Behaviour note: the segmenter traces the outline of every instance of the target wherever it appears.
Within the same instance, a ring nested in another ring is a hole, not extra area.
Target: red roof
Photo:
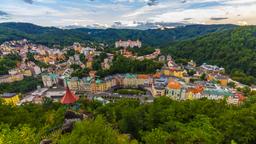
[[[181,88],[181,84],[178,82],[174,81],[170,80],[172,81],[169,81],[168,86],[168,88],[173,89],[180,89]]]
[[[63,104],[72,104],[76,102],[79,98],[80,97],[77,97],[72,93],[68,87],[66,89],[66,94],[62,97],[61,102]]]

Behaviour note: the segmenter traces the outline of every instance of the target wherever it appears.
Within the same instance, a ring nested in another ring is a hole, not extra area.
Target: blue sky
[[[135,25],[135,22],[178,22],[189,23],[212,24],[219,24],[228,23],[244,25],[248,24],[252,25],[256,25],[256,0],[0,0],[0,22],[28,22],[40,25],[47,26],[83,25],[90,25],[95,24],[107,26],[111,26],[115,22],[120,22],[125,25]]]

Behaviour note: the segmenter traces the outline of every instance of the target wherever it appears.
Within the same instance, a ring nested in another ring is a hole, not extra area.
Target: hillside
[[[240,27],[233,30],[222,32],[209,34],[192,40],[188,40],[175,43],[165,50],[166,52],[171,53],[174,57],[179,58],[193,59],[200,64],[205,63],[214,64],[225,67],[228,73],[230,73],[233,78],[247,84],[256,83],[256,79],[251,76],[256,76],[256,32],[256,26],[248,26],[246,27]]]
[[[190,101],[174,101],[166,97],[157,98],[153,103],[148,103],[144,104],[134,100],[122,100],[104,105],[96,101],[90,102],[82,98],[77,104],[81,107],[78,111],[88,115],[88,118],[76,123],[71,129],[70,133],[65,132],[62,125],[65,117],[75,117],[74,114],[67,113],[67,106],[56,103],[46,99],[42,105],[34,104],[26,104],[16,107],[9,105],[5,105],[0,102],[0,142],[4,143],[27,144],[34,144],[39,143],[43,139],[51,140],[53,144],[88,144],[156,144],[237,144],[254,144],[256,139],[256,135],[255,131],[256,127],[256,110],[255,99],[252,95],[250,99],[240,106],[227,105],[224,101],[214,101],[205,99]]]
[[[114,41],[121,39],[140,39],[144,45],[148,46],[152,46],[163,47],[167,45],[171,42],[179,40],[184,40],[188,39],[193,38],[214,32],[218,32],[235,28],[237,26],[231,25],[191,25],[184,27],[180,27],[173,29],[160,30],[158,29],[142,30],[120,29],[89,29],[85,28],[65,30],[57,28],[51,27],[42,27],[27,23],[0,23],[0,43],[5,41],[21,39],[25,38],[31,40],[32,42],[39,43],[49,46],[51,46],[55,44],[63,46],[73,44],[73,42],[83,42],[81,43],[90,42],[104,42],[108,44],[113,45]]]

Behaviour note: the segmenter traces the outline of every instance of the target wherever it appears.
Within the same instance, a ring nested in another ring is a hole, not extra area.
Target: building
[[[200,66],[200,69],[206,73],[224,73],[225,71],[225,69],[221,67],[219,67],[215,65],[207,65],[205,62],[204,64]]]
[[[209,99],[214,100],[224,99],[226,97],[234,96],[232,93],[226,90],[213,88],[208,88],[204,89],[204,90],[202,94],[202,97],[201,98],[205,97]]]
[[[51,88],[53,89],[49,89],[45,94],[45,96],[52,99],[53,101],[58,102],[61,100],[61,99],[65,94],[66,93],[64,88]]]
[[[150,86],[153,82],[153,80],[150,75],[144,74],[138,74],[137,77],[137,84],[139,85]]]
[[[189,88],[186,90],[185,99],[193,100],[194,99],[198,99],[202,98],[202,93],[204,89],[204,87],[202,86],[198,86],[190,88]]]
[[[24,78],[23,74],[16,74],[12,75],[4,75],[0,77],[0,83],[11,83],[16,81],[20,81],[24,79]]]
[[[123,81],[123,86],[126,87],[137,87],[138,85],[137,80],[137,76],[133,74],[125,74]]]
[[[45,87],[52,87],[52,86],[57,84],[58,82],[58,76],[56,74],[52,73],[48,74],[46,74],[42,75],[42,80]]]
[[[79,97],[75,96],[75,94],[74,93],[70,91],[69,87],[67,87],[66,90],[65,95],[61,98],[60,102],[63,104],[72,104],[79,100]]]
[[[31,70],[34,75],[38,75],[42,72],[40,67],[36,66],[32,66],[34,67],[31,67]]]
[[[20,94],[12,93],[5,93],[0,97],[3,99],[5,104],[16,105],[20,102],[20,98],[19,100]]]
[[[70,89],[73,90],[79,90],[79,81],[78,77],[72,77],[71,79],[67,80],[67,84]]]
[[[183,94],[182,86],[179,82],[172,80],[170,80],[166,88],[166,96],[167,96],[173,99],[178,100],[182,98],[183,97],[186,97],[184,96],[185,94],[184,92]]]
[[[136,47],[140,48],[142,45],[142,44],[139,40],[135,41],[130,41],[132,40],[124,41],[120,40],[116,42],[115,43],[115,47],[117,48],[121,48],[119,47],[124,48],[128,48],[128,47],[132,48]]]
[[[79,89],[80,91],[89,92],[91,91],[91,85],[93,82],[93,78],[91,77],[84,77],[86,78],[82,78],[79,83]]]
[[[165,95],[165,85],[157,83],[154,83],[152,86],[151,92],[154,97],[163,96]]]
[[[229,79],[227,76],[222,75],[218,75],[214,78],[220,83],[221,86],[226,87],[227,87]]]

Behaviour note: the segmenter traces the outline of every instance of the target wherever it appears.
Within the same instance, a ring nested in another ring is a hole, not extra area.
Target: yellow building
[[[96,80],[95,82],[91,84],[91,92],[102,92],[107,91],[107,86],[105,82],[100,80]]]
[[[32,74],[31,70],[28,69],[26,70],[21,71],[21,73],[25,76],[32,76]]]
[[[180,70],[177,70],[173,71],[173,76],[180,78],[183,78],[184,72],[185,71]]]
[[[5,104],[16,105],[20,102],[19,95],[20,97],[20,94],[12,93],[4,93],[1,98],[3,99]]]
[[[93,62],[91,61],[87,61],[86,63],[86,67],[89,69],[92,69]]]
[[[15,75],[10,75],[9,80],[10,78],[10,82],[20,81],[24,79],[24,78],[23,74],[17,74]]]
[[[171,71],[169,69],[165,69],[164,68],[163,73],[165,76],[170,76],[171,75]]]

